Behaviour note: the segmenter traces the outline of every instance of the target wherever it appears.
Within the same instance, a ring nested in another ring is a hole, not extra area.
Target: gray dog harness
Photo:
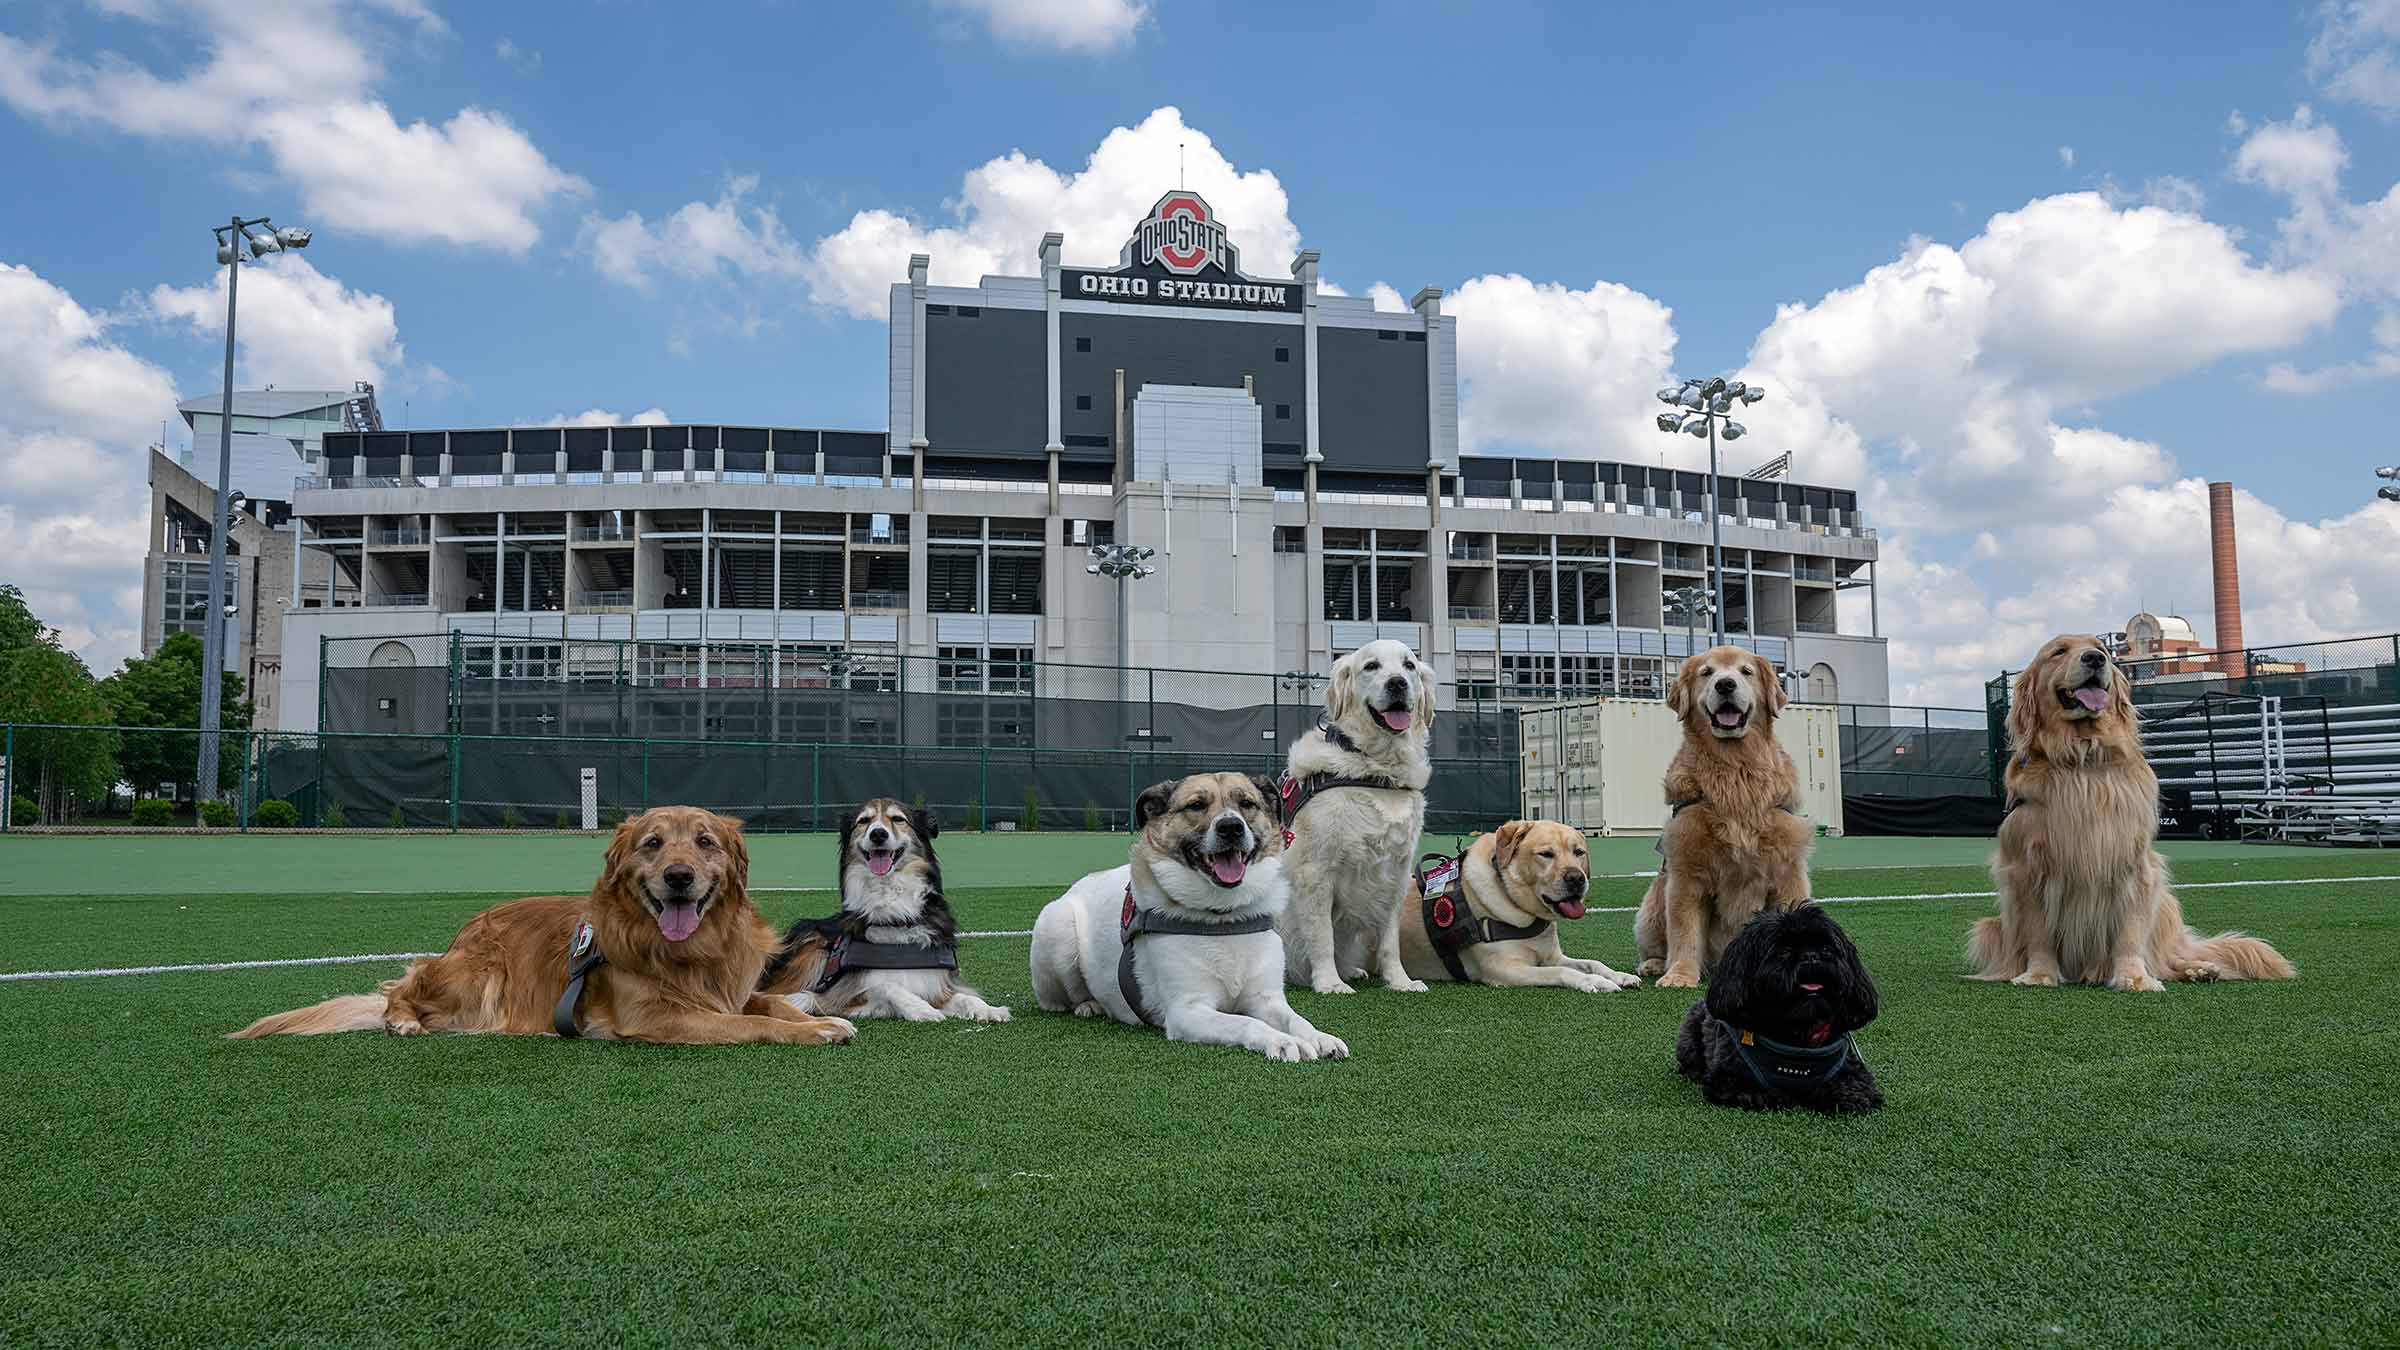
[[[826,993],[844,976],[862,970],[937,969],[955,972],[958,968],[955,944],[879,943],[843,933],[832,940],[821,975],[812,987],[811,993]]]
[[[1475,913],[1465,901],[1464,888],[1459,884],[1464,858],[1429,853],[1420,859],[1418,878],[1421,895],[1421,916],[1429,942],[1454,982],[1470,983],[1463,961],[1463,950],[1468,947],[1496,941],[1512,941],[1538,937],[1553,929],[1548,919],[1529,925],[1510,924]]]
[[[1135,904],[1131,882],[1127,883],[1120,923],[1121,941],[1118,975],[1120,991],[1127,1004],[1145,1023],[1157,1027],[1162,1021],[1142,1001],[1135,970],[1135,939],[1144,934],[1213,937],[1253,934],[1270,930],[1274,924],[1271,915],[1259,913],[1232,921],[1210,922],[1177,917],[1159,911],[1139,909]]]
[[[578,1038],[580,1033],[576,1020],[578,1005],[588,977],[592,970],[606,963],[605,955],[597,948],[592,925],[586,921],[579,923],[568,953],[568,982],[554,1009],[553,1025],[557,1034],[564,1038]]]
[[[1824,1085],[1840,1074],[1857,1055],[1849,1032],[1820,1047],[1792,1046],[1736,1027],[1720,1018],[1717,1025],[1731,1040],[1734,1048],[1755,1081],[1766,1090],[1787,1093],[1804,1092]]]

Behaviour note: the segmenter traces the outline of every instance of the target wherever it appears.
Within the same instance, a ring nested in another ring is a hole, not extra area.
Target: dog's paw
[[[1698,988],[1701,982],[1698,973],[1686,970],[1674,970],[1662,974],[1655,982],[1655,988]]]
[[[1260,1053],[1273,1060],[1280,1062],[1301,1062],[1316,1059],[1315,1047],[1303,1044],[1299,1039],[1283,1033],[1276,1032],[1269,1034],[1258,1048]]]
[[[1337,978],[1331,979],[1319,979],[1311,983],[1313,991],[1319,994],[1334,995],[1348,995],[1356,992],[1352,985]]]
[[[426,1029],[418,1019],[412,1018],[387,1019],[384,1024],[384,1029],[388,1034],[405,1036],[426,1034]]]
[[[1568,987],[1587,993],[1615,993],[1618,987],[1613,981],[1605,977],[1584,972],[1576,972],[1575,977],[1568,982]]]
[[[1071,1010],[1073,1015],[1080,1018],[1102,1017],[1106,1015],[1105,1009],[1094,1000],[1088,1000],[1075,1004]]]
[[[2111,978],[2108,984],[2110,989],[2122,992],[2164,992],[2164,984],[2145,971],[2123,971]]]
[[[1392,990],[1411,993],[1420,993],[1429,991],[1429,985],[1425,982],[1403,975],[1398,978],[1387,982],[1387,987]]]
[[[1663,974],[1665,970],[1664,960],[1657,958],[1652,958],[1641,961],[1636,969],[1640,977],[1655,978]]]
[[[927,1005],[921,1007],[902,1010],[899,1015],[902,1019],[914,1022],[937,1022],[944,1019],[944,1014],[937,1008]]]
[[[834,1017],[823,1018],[824,1025],[808,1029],[816,1044],[846,1043],[856,1036],[856,1025],[846,1019]]]
[[[2215,962],[2199,960],[2185,964],[2179,973],[2179,978],[2186,981],[2199,982],[2214,982],[2224,977],[2224,968]]]
[[[2057,986],[2059,981],[2056,975],[2049,972],[2029,970],[2013,978],[2010,982],[2014,986],[2048,988]]]
[[[1007,1023],[1012,1019],[1009,1007],[988,1005],[967,1015],[970,1020],[987,1023]]]
[[[1612,972],[1617,990],[1622,991],[1636,989],[1642,987],[1642,980],[1638,975],[1621,972]]]
[[[1369,971],[1363,966],[1352,967],[1348,966],[1337,967],[1337,972],[1342,979],[1355,981],[1367,978]]]
[[[1350,1055],[1349,1047],[1339,1038],[1320,1032],[1315,1034],[1314,1048],[1317,1058],[1330,1060],[1347,1059]]]

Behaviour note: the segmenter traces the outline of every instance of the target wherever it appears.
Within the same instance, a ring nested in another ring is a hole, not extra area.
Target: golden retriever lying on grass
[[[2161,991],[2162,980],[2287,979],[2295,968],[2265,941],[2230,931],[2207,939],[2185,925],[2163,858],[2153,848],[2159,821],[2157,778],[2142,754],[2130,683],[2096,637],[2064,634],[2047,642],[2014,684],[2008,724],[2010,755],[2004,778],[2010,808],[2002,824],[1992,865],[2000,914],[1976,921],[1968,945],[1980,979],[2030,986],[2087,983],[2123,990]]]
[[[1683,741],[1664,778],[1665,797],[1676,808],[1661,834],[1662,862],[1634,922],[1640,973],[1664,988],[1695,988],[1735,934],[1766,906],[1792,907],[1810,899],[1807,860],[1814,842],[1813,826],[1797,813],[1798,774],[1794,762],[1773,736],[1773,723],[1788,700],[1768,661],[1752,652],[1723,645],[1685,659],[1666,699],[1683,724]]]
[[[851,1039],[855,1029],[844,1019],[806,1015],[757,987],[780,942],[746,894],[747,853],[739,822],[692,807],[659,807],[621,824],[607,850],[605,869],[588,896],[534,897],[501,904],[472,917],[442,955],[418,961],[376,993],[345,996],[261,1019],[231,1037],[317,1034],[378,1028],[399,1035],[449,1031],[535,1035],[551,1033],[681,1044],[780,1042],[814,1045]],[[585,967],[579,997],[567,998],[572,967]]]

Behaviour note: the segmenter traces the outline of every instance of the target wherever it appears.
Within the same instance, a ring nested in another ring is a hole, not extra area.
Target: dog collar
[[[1755,1081],[1766,1090],[1787,1093],[1801,1093],[1823,1086],[1840,1074],[1856,1056],[1851,1034],[1846,1032],[1821,1047],[1792,1046],[1737,1027],[1720,1018],[1713,1020],[1728,1037]]]
[[[1135,939],[1143,934],[1206,937],[1236,936],[1268,931],[1274,926],[1271,914],[1255,913],[1236,919],[1212,922],[1172,915],[1162,911],[1140,909],[1135,902],[1131,881],[1127,882],[1120,919],[1120,952],[1118,974],[1120,991],[1129,1007],[1148,1025],[1161,1025],[1160,1019],[1142,1000],[1135,970]]]
[[[1421,789],[1376,776],[1318,774],[1300,778],[1287,771],[1278,782],[1278,806],[1284,829],[1284,843],[1288,846],[1297,838],[1293,828],[1300,813],[1317,794],[1334,789],[1350,788],[1421,793]],[[1319,728],[1337,745],[1353,753],[1358,751],[1353,741],[1328,723],[1320,721]]]
[[[1470,982],[1463,963],[1463,951],[1468,947],[1496,941],[1514,941],[1537,937],[1550,931],[1554,925],[1547,919],[1528,925],[1509,924],[1474,912],[1458,882],[1462,864],[1461,857],[1426,853],[1420,860],[1418,878],[1422,898],[1421,915],[1427,938],[1454,982]]]
[[[956,971],[958,966],[955,944],[907,943],[882,943],[870,941],[862,936],[844,933],[834,936],[829,945],[825,963],[819,978],[811,988],[812,993],[826,993],[843,976],[859,971],[901,969],[936,969]]]
[[[579,1002],[590,973],[599,966],[607,963],[604,953],[598,949],[592,923],[582,920],[574,934],[567,957],[567,984],[554,1009],[553,1023],[556,1033],[563,1038],[577,1038],[580,1034],[576,1019]]]

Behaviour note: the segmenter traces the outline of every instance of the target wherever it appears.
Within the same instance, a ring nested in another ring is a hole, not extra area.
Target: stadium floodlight
[[[1740,438],[1747,433],[1746,427],[1739,423],[1728,420],[1724,425],[1724,439],[1729,442]]]
[[[1726,392],[1728,385],[1727,381],[1721,377],[1712,377],[1702,386],[1701,391],[1704,396],[1712,399]]]
[[[2383,500],[2400,503],[2400,488],[2390,487],[2378,488],[2378,497]]]
[[[1730,399],[1742,399],[1746,394],[1749,388],[1744,382],[1736,380],[1729,383],[1725,391],[1725,396]]]
[[[1709,411],[1719,414],[1725,414],[1730,412],[1732,407],[1732,400],[1729,396],[1721,394],[1709,401]]]
[[[1764,399],[1766,391],[1753,385],[1745,388],[1739,396],[1744,405],[1754,405]]]
[[[1712,423],[1705,417],[1698,417],[1687,422],[1681,429],[1697,438],[1706,438],[1710,436]]]
[[[1705,400],[1696,387],[1687,385],[1680,393],[1678,400],[1681,406],[1692,409],[1698,409],[1704,406]]]
[[[1711,524],[1711,585],[1723,585],[1722,517],[1718,454],[1718,422],[1723,421],[1723,439],[1731,442],[1748,434],[1748,429],[1728,417],[1737,405],[1754,405],[1765,398],[1764,388],[1725,377],[1685,378],[1675,389],[1660,389],[1656,397],[1679,411],[1659,414],[1654,423],[1663,434],[1681,432],[1710,443],[1707,506]],[[1751,476],[1765,475],[1770,468],[1778,475],[1789,466],[1788,452]],[[1722,644],[1725,636],[1719,606],[1711,605],[1715,640]]]
[[[227,313],[221,401],[218,410],[220,437],[213,518],[218,526],[210,531],[207,606],[210,613],[228,606],[227,543],[235,497],[230,485],[233,418],[236,414],[233,385],[239,276],[246,246],[251,261],[284,249],[306,247],[313,235],[303,227],[274,228],[270,217],[246,219],[236,215],[225,226],[211,226],[218,265],[228,268]],[[220,735],[222,717],[223,625],[209,624],[204,633],[199,740],[194,777],[196,806],[215,800],[219,789]]]
[[[1656,396],[1661,403],[1672,405],[1679,404],[1681,397],[1681,388],[1665,388],[1657,391]]]
[[[1656,419],[1656,423],[1660,431],[1672,433],[1680,429],[1680,420],[1678,414],[1671,412],[1661,412]]]

